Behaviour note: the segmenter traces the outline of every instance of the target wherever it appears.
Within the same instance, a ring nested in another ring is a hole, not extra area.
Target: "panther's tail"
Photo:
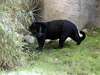
[[[86,34],[82,31],[80,31],[80,34],[82,34],[82,38],[81,36],[80,41],[82,41],[86,38]]]

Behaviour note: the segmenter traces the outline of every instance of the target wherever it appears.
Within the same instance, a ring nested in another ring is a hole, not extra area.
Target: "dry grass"
[[[31,23],[31,22],[35,20],[34,15],[33,17],[34,13],[33,12],[40,10],[38,9],[38,5],[40,1],[41,0],[0,0],[0,68],[2,69],[6,69],[13,68],[17,66],[20,66],[28,62],[25,62],[28,57],[27,57],[28,55],[22,52],[23,48],[21,47],[25,44],[22,42],[23,36],[24,38],[23,34],[25,34],[26,31],[27,33],[27,28]]]

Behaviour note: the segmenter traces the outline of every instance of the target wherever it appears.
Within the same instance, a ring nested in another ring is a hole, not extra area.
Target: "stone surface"
[[[66,19],[71,21],[77,25],[79,29],[86,25],[88,22],[94,23],[95,19],[95,0],[44,0],[43,17],[44,20],[47,21],[58,19]]]
[[[94,24],[98,27],[100,27],[100,0],[95,0],[97,1],[96,4],[96,24]]]
[[[25,35],[24,38],[24,39],[26,42],[31,44],[35,42],[36,38],[35,40],[35,37],[29,35]]]

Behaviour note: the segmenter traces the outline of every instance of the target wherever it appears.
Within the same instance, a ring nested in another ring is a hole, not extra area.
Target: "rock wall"
[[[82,28],[84,26],[89,22],[91,22],[95,20],[95,14],[94,16],[95,10],[94,6],[95,8],[95,0],[44,0],[43,16],[42,14],[43,17],[43,20],[48,21],[58,19],[66,19],[71,21],[77,25],[79,27],[77,28]]]
[[[96,6],[96,1],[94,0],[81,0],[80,3],[81,10],[80,13],[81,20],[80,18],[81,22],[85,25],[86,24],[94,25],[94,24],[96,17],[96,8],[95,10]],[[84,22],[85,22],[85,23],[84,24]]]
[[[94,24],[98,27],[100,27],[100,0],[95,0],[97,1],[96,4],[96,24]]]

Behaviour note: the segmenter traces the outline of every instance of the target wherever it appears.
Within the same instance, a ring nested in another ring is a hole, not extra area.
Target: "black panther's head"
[[[33,22],[31,25],[31,27],[30,25],[28,30],[34,35],[35,35],[42,32],[42,28],[44,27],[44,23],[42,22]]]
[[[35,24],[35,22],[31,24],[31,27],[30,25],[28,30],[34,35],[37,33],[37,24]]]

